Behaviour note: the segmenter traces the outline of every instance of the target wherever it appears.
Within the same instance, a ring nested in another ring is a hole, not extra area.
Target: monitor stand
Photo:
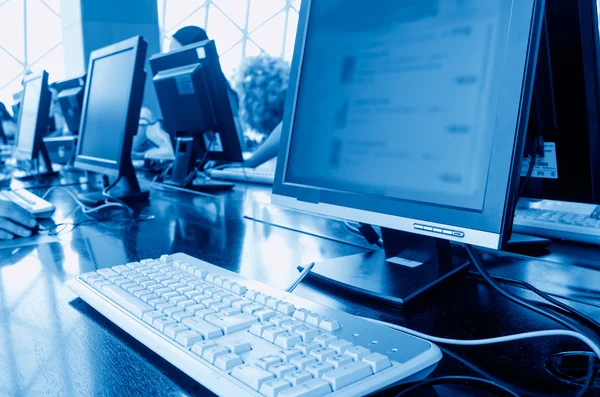
[[[102,191],[98,192],[82,193],[78,194],[79,200],[86,205],[97,206],[102,204],[111,197],[122,201],[127,204],[146,201],[149,199],[149,191],[145,191],[141,190],[135,171],[130,161],[128,164],[122,164],[123,169],[120,171],[119,182],[108,191],[106,192],[111,196],[109,197],[105,196]]]
[[[40,145],[40,151],[39,156],[41,159],[41,163],[44,171],[39,171],[39,165],[41,164],[36,164],[37,168],[35,174],[25,174],[21,175],[17,174],[13,174],[13,177],[19,180],[23,181],[27,181],[34,180],[40,178],[48,178],[55,177],[59,175],[59,171],[54,171],[52,164],[46,145],[42,142]]]
[[[197,170],[196,161],[200,156],[201,151],[199,148],[199,143],[196,137],[178,137],[176,140],[175,159],[172,168],[171,176],[162,182],[164,185],[182,189],[200,192],[210,192],[230,190],[235,186],[232,183],[217,181],[207,178],[197,178],[198,175]],[[203,167],[205,163],[199,165]]]
[[[373,297],[389,301],[402,305],[436,285],[465,269],[470,263],[467,259],[455,257],[452,252],[450,242],[446,240],[399,231],[385,228],[381,228],[385,248],[381,250],[371,251],[323,261],[316,263],[310,273],[311,277]]]

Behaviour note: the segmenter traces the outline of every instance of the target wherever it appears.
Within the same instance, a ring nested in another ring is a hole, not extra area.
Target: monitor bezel
[[[503,61],[502,86],[495,128],[494,146],[500,141],[508,149],[503,153],[506,158],[510,149],[511,160],[505,175],[500,178],[489,179],[486,187],[483,210],[479,212],[456,208],[435,206],[430,204],[388,199],[403,204],[397,205],[418,209],[421,214],[427,212],[427,218],[410,216],[406,209],[404,214],[383,210],[371,195],[339,191],[292,183],[285,180],[288,165],[291,137],[293,128],[305,46],[313,0],[302,0],[283,125],[279,154],[273,189],[272,200],[274,204],[335,217],[345,218],[403,231],[496,249],[501,248],[510,236],[518,186],[520,166],[526,134],[533,87],[533,83],[544,8],[544,0],[513,1],[506,48]],[[500,186],[503,194],[490,195],[490,186]],[[503,135],[497,132],[512,125],[516,131]],[[461,220],[459,225],[446,222],[448,218]],[[492,159],[498,157],[498,150],[493,150]],[[490,203],[494,200],[500,204],[492,207]],[[442,231],[457,232],[450,235]],[[379,196],[377,200],[387,200]]]
[[[45,71],[35,74],[31,74],[25,77],[23,81],[23,88],[21,98],[21,104],[19,107],[19,113],[17,131],[15,138],[15,149],[13,155],[14,159],[25,161],[32,161],[38,159],[41,148],[43,138],[47,130],[49,121],[49,114],[51,102],[51,95],[48,84],[49,74]],[[31,150],[27,149],[19,148],[18,144],[21,131],[21,125],[23,118],[23,110],[24,112],[23,100],[29,83],[36,80],[41,80],[40,89],[39,100],[37,104],[36,121],[34,132],[33,142]]]
[[[131,150],[134,136],[137,132],[144,88],[145,74],[144,68],[147,45],[140,35],[91,52],[89,61],[79,128],[79,136],[74,163],[76,168],[112,176],[118,176],[122,175],[127,164],[131,163]],[[93,78],[93,67],[96,60],[111,56],[131,49],[134,59],[131,83],[128,92],[129,97],[126,122],[124,127],[120,150],[117,161],[103,159],[82,155],[82,144],[85,138],[86,117],[90,93],[90,88]],[[142,95],[138,95],[141,89]]]

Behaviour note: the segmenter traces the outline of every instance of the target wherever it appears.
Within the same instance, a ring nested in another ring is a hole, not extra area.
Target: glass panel
[[[59,43],[62,41],[62,34],[60,18],[53,13],[38,0],[27,0],[27,44],[28,62],[33,63]]]
[[[203,0],[167,0],[167,8],[165,18],[165,30],[171,30],[182,21],[186,19],[192,13],[204,4],[206,2]]]
[[[23,0],[12,0],[0,6],[0,46],[19,60],[24,61],[24,29]],[[4,73],[1,67],[0,69],[0,73]]]
[[[242,31],[234,24],[220,11],[215,7],[211,7],[208,18],[208,25],[207,30],[209,37],[215,40],[218,52],[223,53],[242,39]]]
[[[263,52],[256,44],[249,40],[248,39],[246,46],[245,57],[255,56],[259,55]]]
[[[0,66],[1,64],[0,73],[0,88],[7,84],[16,76],[20,75],[23,70],[23,66],[13,58],[4,51],[0,49]]]
[[[170,30],[166,34],[167,37],[171,37],[177,30],[183,27],[192,25],[201,27],[205,29],[205,25],[206,19],[205,20],[206,11],[206,7],[202,7],[202,8],[190,15],[186,18],[178,23]],[[167,15],[170,9],[168,7]]]
[[[64,80],[65,78],[64,64],[63,45],[61,44],[46,55],[33,65],[32,66],[32,71],[36,73],[45,70],[49,73],[49,81],[51,82]]]
[[[242,29],[245,28],[247,12],[248,0],[213,0],[213,4],[217,7],[226,15],[236,24]]]
[[[291,61],[293,57],[294,48],[298,22],[298,13],[291,8],[288,17],[288,23],[285,41],[284,60]]]
[[[242,44],[240,43],[233,47],[226,53],[220,56],[220,63],[224,74],[228,79],[232,80],[233,77],[239,66],[242,59]]]
[[[248,26],[248,30],[252,31],[278,12],[284,8],[285,4],[285,0],[251,0],[250,6]]]
[[[41,1],[47,6],[52,9],[55,13],[60,14],[61,10],[60,4],[60,0],[39,0]]]
[[[283,41],[286,14],[285,12],[281,12],[252,33],[250,35],[253,41],[270,54],[274,56],[281,56],[283,48]]]

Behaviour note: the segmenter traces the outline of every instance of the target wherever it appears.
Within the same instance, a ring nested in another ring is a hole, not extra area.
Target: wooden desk
[[[255,200],[264,200],[270,194],[267,188],[240,184],[232,191],[216,196],[152,190],[150,202],[138,206],[143,213],[156,215],[153,221],[135,222],[122,215],[101,223],[84,224],[52,238],[43,233],[33,238],[0,243],[0,396],[151,396],[207,395],[205,389],[122,331],[67,289],[64,283],[80,273],[168,253],[183,252],[276,287],[285,287],[297,277],[297,266],[313,261],[359,252],[363,248],[243,218],[243,214]],[[457,338],[481,338],[534,330],[560,328],[550,321],[510,303],[486,285],[472,278],[459,277],[417,303],[403,309],[371,301],[346,291],[308,281],[297,288],[296,294],[351,313],[390,321],[433,335]],[[520,393],[542,395],[575,395],[578,389],[557,381],[543,369],[546,358],[561,351],[586,349],[585,345],[568,338],[546,338],[484,347],[444,348],[445,355],[432,376],[459,375],[489,376]],[[555,260],[568,260],[558,244],[550,262],[498,253],[484,253],[483,258],[492,272],[529,281],[545,291],[560,293],[580,302],[573,304],[599,319],[598,298],[599,274],[593,269],[559,263]],[[85,219],[65,193],[56,190],[49,198],[57,207],[55,222],[71,223]],[[435,388],[440,396],[482,395],[482,390],[453,386]],[[586,246],[582,256],[595,255],[588,261],[594,264],[599,250]],[[45,188],[31,190],[42,195]]]

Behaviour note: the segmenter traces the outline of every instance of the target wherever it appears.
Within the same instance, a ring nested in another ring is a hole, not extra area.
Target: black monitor
[[[33,173],[19,179],[28,179],[33,177],[46,176],[52,176],[56,175],[52,168],[52,164],[43,141],[43,138],[47,131],[51,96],[48,86],[48,73],[44,71],[38,74],[31,74],[26,77],[23,82],[23,92],[21,104],[19,111],[18,123],[16,141],[16,145],[13,156],[17,161],[29,163]]]
[[[156,54],[149,59],[154,77],[153,79],[163,117],[163,127],[171,135],[176,157],[171,178],[167,183],[199,190],[212,190],[232,187],[229,183],[217,182],[194,184],[193,177],[197,168],[202,168],[207,161],[232,162],[242,162],[241,131],[234,116],[237,109],[229,91],[229,86],[222,72],[214,40],[208,40],[180,48],[166,54]]]
[[[142,37],[138,36],[94,51],[90,55],[77,150],[74,163],[75,167],[83,170],[95,172],[115,178],[111,189],[100,194],[88,195],[81,198],[87,203],[103,202],[107,195],[126,201],[135,201],[148,198],[148,192],[141,191],[131,160],[131,151],[133,138],[137,131],[143,96],[145,76],[144,65],[147,48],[147,44]],[[124,180],[124,184],[117,183]]]
[[[531,120],[528,136],[530,152],[535,152],[534,140],[540,141],[536,164],[523,190],[523,197],[600,204],[600,60],[599,33],[596,0],[574,0],[568,1],[546,0],[544,27],[537,69]],[[528,170],[528,159],[522,166],[521,175],[525,176]]]
[[[450,242],[500,249],[509,240],[516,200],[521,158],[525,142],[542,20],[543,0],[489,0],[483,1],[425,0],[408,2],[371,0],[368,7],[348,7],[345,0],[303,0],[301,9],[272,197],[274,203],[288,207],[381,226],[384,249],[316,263],[310,274],[334,281],[356,291],[403,303],[463,269],[468,263],[451,249]],[[396,283],[382,283],[381,279],[395,279]]]
[[[56,99],[60,108],[68,129],[73,134],[78,134],[81,118],[81,114],[83,103],[83,99],[85,87],[86,78],[85,74],[84,76],[52,84],[58,93]]]

